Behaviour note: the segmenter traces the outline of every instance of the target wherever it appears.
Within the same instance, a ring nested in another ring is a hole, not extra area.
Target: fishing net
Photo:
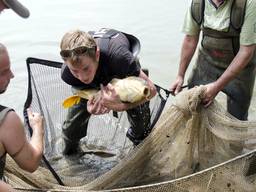
[[[32,109],[44,115],[45,121],[45,153],[39,169],[32,174],[20,169],[11,158],[7,158],[5,173],[6,180],[18,191],[155,191],[193,192],[210,191],[256,191],[256,153],[255,149],[256,127],[256,122],[238,120],[226,112],[216,100],[208,109],[201,106],[201,97],[204,91],[203,85],[180,93],[176,98],[174,103],[165,110],[158,120],[160,114],[168,96],[167,91],[158,87],[158,94],[150,103],[153,131],[140,145],[134,148],[125,135],[129,126],[125,112],[114,115],[110,114],[91,117],[89,125],[88,134],[81,143],[84,152],[68,157],[62,155],[63,146],[61,136],[61,127],[67,112],[62,108],[61,103],[65,98],[71,95],[70,87],[60,80],[60,69],[61,63],[31,58],[27,60],[29,72],[29,93],[25,108],[31,104]],[[25,126],[29,129],[27,122]],[[25,123],[27,118],[25,114]]]

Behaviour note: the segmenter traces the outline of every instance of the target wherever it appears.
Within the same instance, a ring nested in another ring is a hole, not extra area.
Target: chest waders
[[[0,124],[1,126],[2,122],[5,118],[8,112],[13,111],[13,110],[4,106],[0,105]],[[5,166],[6,156],[5,154],[1,156],[0,159],[0,180],[4,179],[3,178],[3,174]]]
[[[66,119],[63,124],[62,128],[63,132],[63,136],[65,144],[65,148],[63,152],[64,154],[68,155],[79,152],[79,143],[80,139],[86,136],[87,132],[88,122],[91,115],[87,110],[87,100],[81,99],[80,103],[73,106],[69,108],[68,113]],[[149,131],[150,123],[150,114],[149,101],[143,104],[132,109],[126,110],[128,118],[131,125],[126,134],[129,139],[136,145],[140,143],[151,131],[151,128]],[[101,29],[100,31],[94,32],[89,32],[95,39],[99,39],[99,45],[101,53],[108,54],[108,48],[110,39],[118,35],[120,32],[113,29]],[[140,43],[138,39],[132,35],[121,32],[126,36],[130,44],[130,50],[136,58],[140,50]]]
[[[238,52],[240,47],[239,40],[240,34],[244,19],[246,3],[246,0],[239,0],[233,1],[230,16],[230,24],[227,32],[222,32],[210,29],[203,26],[204,4],[204,0],[193,0],[192,2],[191,9],[192,17],[202,29],[202,38],[201,45],[196,63],[189,78],[188,83],[190,88],[196,85],[207,84],[216,81],[224,72],[230,64]],[[256,58],[254,53],[254,56],[248,64],[232,81],[228,83],[222,91],[227,95],[227,109],[232,115],[241,120],[247,120],[249,108],[254,86]]]

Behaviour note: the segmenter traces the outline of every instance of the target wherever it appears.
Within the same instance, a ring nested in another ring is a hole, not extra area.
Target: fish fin
[[[64,100],[63,104],[62,104],[64,108],[69,108],[73,106],[74,105],[79,103],[81,99],[82,98],[76,95],[72,95],[74,96],[68,97],[68,98]]]

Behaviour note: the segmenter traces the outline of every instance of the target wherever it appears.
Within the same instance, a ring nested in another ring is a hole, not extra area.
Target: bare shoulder
[[[7,152],[7,153],[12,154],[16,152],[22,145],[23,147],[24,142],[26,139],[25,133],[24,131],[23,124],[20,118],[15,111],[11,111],[9,112],[8,112],[5,118],[0,126],[0,136],[1,142],[4,146],[4,147]],[[15,142],[12,141],[16,140],[15,141]]]
[[[4,128],[4,132],[8,131],[9,127],[11,129],[16,129],[20,127],[21,125],[22,127],[22,123],[20,118],[17,114],[16,112],[12,111],[11,111],[7,113],[5,118],[2,123],[0,129],[3,130]]]

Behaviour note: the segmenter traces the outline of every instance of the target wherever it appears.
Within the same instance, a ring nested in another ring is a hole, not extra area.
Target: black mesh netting
[[[62,107],[62,103],[67,96],[72,96],[71,87],[63,82],[60,77],[60,70],[62,63],[56,62],[33,58],[29,58],[27,62],[29,78],[29,87],[27,100],[24,109],[30,106],[34,110],[41,113],[44,117],[45,123],[45,148],[44,161],[48,160],[50,164],[59,177],[65,176],[64,184],[75,185],[79,183],[88,183],[112,168],[115,165],[134,147],[126,136],[126,132],[129,127],[129,123],[127,117],[126,112],[118,112],[117,115],[111,112],[109,114],[103,115],[92,116],[89,121],[87,136],[82,140],[81,145],[84,153],[69,157],[63,157],[62,152],[63,148],[62,133],[62,124],[66,116],[67,110]],[[150,101],[151,115],[151,126],[153,127],[161,113],[169,94],[168,91],[156,85],[158,90],[159,94]],[[71,177],[75,174],[87,175],[85,177]],[[67,164],[71,164],[73,166],[67,166]]]

